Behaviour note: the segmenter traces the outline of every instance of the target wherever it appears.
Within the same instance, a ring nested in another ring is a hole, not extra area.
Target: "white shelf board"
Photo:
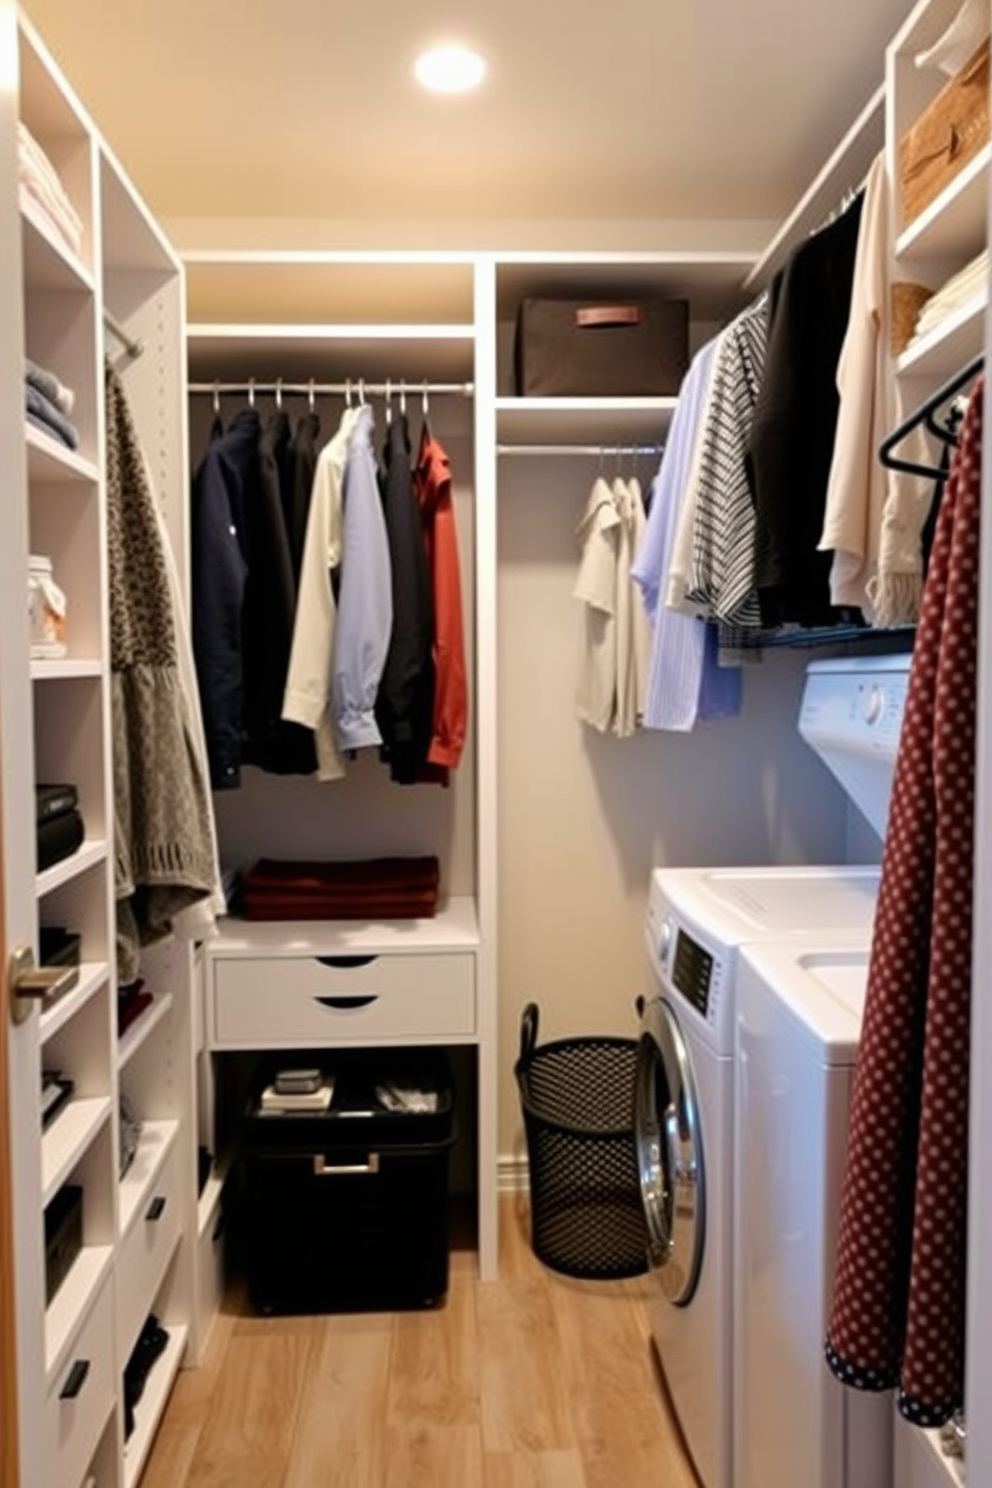
[[[478,948],[480,939],[475,899],[456,896],[439,907],[436,917],[373,922],[363,921],[249,921],[225,917],[218,922],[219,934],[205,943],[208,962],[219,958],[291,955],[343,955],[389,953],[420,954]]]
[[[54,660],[37,658],[31,660],[30,668],[32,681],[44,681],[86,678],[99,678],[103,671],[103,663],[97,658],[74,658],[66,657]]]
[[[949,377],[982,352],[985,342],[985,327],[988,298],[987,287],[983,287],[943,321],[905,350],[896,361],[896,374],[942,378]]]
[[[169,1012],[172,1006],[173,998],[171,993],[155,993],[152,1001],[129,1027],[119,1041],[117,1060],[119,1069],[123,1069]]]
[[[297,324],[191,324],[187,332],[189,381],[240,380],[305,382],[312,378],[318,383],[362,378],[368,381],[407,379],[413,389],[420,381],[470,381],[474,366],[474,327],[460,324],[313,325]]]
[[[84,263],[50,223],[31,195],[22,189],[19,196],[22,225],[22,246],[26,291],[31,292],[36,290],[79,291],[93,295],[94,289],[93,277]]]
[[[676,397],[630,398],[528,398],[503,397],[496,400],[497,440],[501,443],[533,444],[540,441],[581,444],[598,443],[611,446],[641,442],[657,443],[663,440],[677,403]]]
[[[43,1013],[39,1020],[39,1035],[42,1046],[73,1018],[107,982],[110,968],[106,962],[83,962],[79,968],[79,979],[75,987],[56,1002],[49,1011]]]
[[[95,483],[99,481],[99,470],[95,463],[64,445],[57,439],[45,433],[35,425],[26,421],[24,426],[28,457],[28,470],[30,478],[39,482],[52,483],[63,483],[80,479]]]
[[[112,1264],[113,1248],[109,1245],[84,1245],[45,1312],[45,1346],[46,1388],[50,1390],[66,1361],[72,1343]]]
[[[179,1122],[174,1120],[145,1120],[134,1159],[119,1184],[119,1219],[120,1237],[122,1241],[140,1213],[153,1188],[157,1176],[178,1134]]]
[[[135,1408],[133,1433],[124,1444],[124,1488],[134,1488],[139,1480],[181,1364],[188,1334],[186,1325],[165,1325],[170,1338],[161,1355],[157,1358],[149,1374],[140,1400]]]
[[[111,1102],[108,1096],[72,1098],[60,1111],[42,1135],[42,1200],[45,1207],[74,1169],[110,1116]]]
[[[197,1239],[202,1238],[208,1226],[213,1223],[228,1174],[229,1163],[215,1163],[214,1168],[198,1198],[197,1211]]]
[[[534,296],[575,297],[650,295],[688,299],[692,319],[725,321],[746,302],[741,285],[757,259],[754,251],[673,251],[614,254],[574,252],[509,252],[496,255],[497,319],[512,320],[521,299]]]
[[[963,265],[985,247],[987,236],[988,180],[992,151],[990,142],[956,175],[940,195],[896,237],[895,256],[900,265],[911,259],[953,259]]]
[[[78,850],[73,854],[40,873],[36,877],[36,894],[38,898],[71,881],[106,859],[108,848],[106,841],[102,839],[85,840]]]

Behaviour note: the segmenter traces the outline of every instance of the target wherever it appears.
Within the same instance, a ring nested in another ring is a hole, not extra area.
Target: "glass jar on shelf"
[[[66,632],[67,600],[64,592],[55,581],[51,559],[44,555],[30,555],[29,560],[28,594],[32,659],[58,659],[65,656],[67,649]]]

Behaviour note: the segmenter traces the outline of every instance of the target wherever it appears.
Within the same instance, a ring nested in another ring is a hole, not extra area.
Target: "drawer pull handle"
[[[65,1400],[75,1399],[79,1394],[90,1370],[90,1360],[81,1359],[74,1362],[60,1392],[60,1399]]]
[[[348,969],[354,969],[370,965],[379,958],[375,955],[328,955],[314,957],[320,964],[331,968]]]
[[[368,1006],[378,1000],[377,994],[360,996],[319,996],[315,998],[317,1002],[330,1009],[344,1011],[361,1009]]]
[[[145,1217],[147,1222],[155,1222],[159,1220],[164,1212],[166,1207],[166,1197],[159,1195],[154,1198],[149,1206]]]
[[[367,1164],[341,1165],[329,1165],[323,1155],[315,1154],[313,1160],[313,1168],[315,1176],[325,1177],[344,1175],[369,1174],[375,1174],[379,1172],[380,1164],[380,1154],[371,1152]]]

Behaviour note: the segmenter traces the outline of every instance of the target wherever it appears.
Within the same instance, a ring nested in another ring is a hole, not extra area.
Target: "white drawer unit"
[[[93,1455],[115,1400],[113,1316],[113,1293],[108,1276],[79,1334],[68,1360],[51,1388],[46,1405],[46,1425],[48,1460],[46,1488],[77,1488]]]
[[[224,1220],[221,1205],[221,1196],[219,1190],[197,1240],[195,1313],[197,1345],[201,1359],[205,1350],[212,1324],[220,1309],[225,1283],[224,1258]]]
[[[362,1042],[471,1038],[476,1030],[474,957],[468,953],[350,955],[315,955],[299,957],[214,958],[212,990],[214,1048],[282,1047]]]
[[[181,1204],[177,1175],[177,1145],[173,1142],[142,1202],[142,1206],[123,1239],[117,1267],[118,1283],[117,1337],[120,1356],[126,1361],[153,1304],[172,1255],[181,1229]]]

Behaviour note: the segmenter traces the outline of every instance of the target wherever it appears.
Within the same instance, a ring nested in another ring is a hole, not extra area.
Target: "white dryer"
[[[705,1488],[733,1488],[733,1358],[732,1329],[735,982],[738,950],[748,943],[832,932],[869,939],[880,870],[873,867],[774,867],[734,869],[660,869],[652,874],[646,927],[650,959],[658,989],[643,1007],[637,1071],[635,1124],[641,1185],[656,1289],[651,1308],[653,1334],[662,1369],[690,1452]]]
[[[742,950],[737,989],[738,1078],[735,1096],[737,1245],[735,1259],[735,1488],[892,1488],[893,1394],[863,1393],[843,1387],[827,1368],[824,1355],[847,1137],[849,1097],[866,989],[869,947],[854,940],[842,950],[835,934],[818,945],[754,944]]]

